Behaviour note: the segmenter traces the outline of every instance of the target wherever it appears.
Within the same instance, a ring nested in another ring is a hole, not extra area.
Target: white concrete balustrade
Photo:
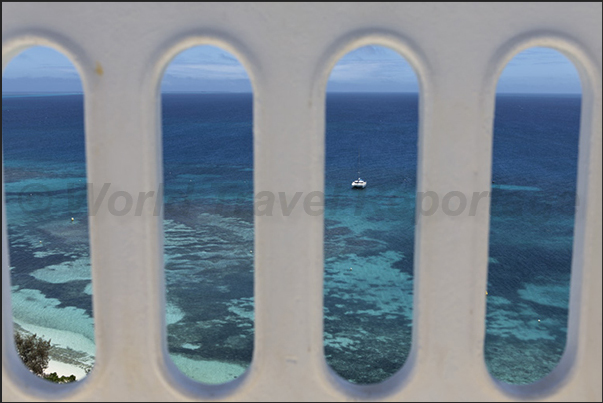
[[[83,381],[59,386],[35,377],[22,366],[14,349],[4,194],[2,204],[2,401],[208,401],[344,401],[367,400],[399,401],[436,400],[489,401],[602,401],[602,142],[602,3],[208,3],[2,3],[2,63],[4,68],[14,55],[29,46],[46,45],[65,53],[79,70],[85,91],[85,120],[88,181],[100,188],[104,182],[131,194],[157,189],[162,177],[159,87],[164,69],[176,54],[191,46],[207,44],[219,46],[237,56],[248,71],[254,90],[254,191],[286,192],[288,201],[294,193],[324,190],[325,87],[332,67],[346,52],[366,44],[386,45],[402,54],[414,68],[421,86],[417,191],[460,191],[466,194],[490,189],[494,97],[499,74],[514,54],[533,46],[546,46],[559,50],[576,65],[583,86],[576,214],[567,345],[557,369],[537,383],[524,386],[504,385],[491,377],[484,362],[485,294],[488,260],[489,206],[484,202],[474,216],[420,215],[415,236],[413,335],[411,353],[403,369],[382,384],[357,386],[340,379],[327,365],[323,354],[323,217],[297,213],[255,217],[255,344],[253,361],[245,375],[227,384],[210,386],[194,383],[175,368],[168,357],[165,332],[162,215],[154,216],[152,204],[145,205],[141,215],[112,216],[104,204],[89,222],[97,351],[95,368]]]

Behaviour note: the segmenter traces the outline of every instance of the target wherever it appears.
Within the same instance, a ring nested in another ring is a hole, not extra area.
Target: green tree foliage
[[[68,383],[76,381],[76,377],[72,374],[71,376],[67,377],[68,376],[63,376],[59,377],[57,373],[55,372],[52,373],[44,376],[45,379],[55,383]]]
[[[43,371],[48,367],[49,359],[49,352],[51,348],[50,340],[46,341],[36,335],[24,336],[17,332],[15,335],[15,342],[19,356],[27,367],[35,374],[39,376],[43,376]]]
[[[44,374],[44,370],[48,367],[49,361],[49,354],[52,347],[50,340],[47,341],[39,337],[35,334],[28,336],[23,336],[19,333],[15,331],[15,342],[18,354],[26,366],[35,374],[49,381],[57,383],[65,383],[74,382],[76,379],[75,374],[68,377],[64,376],[59,377],[56,372],[46,375]]]

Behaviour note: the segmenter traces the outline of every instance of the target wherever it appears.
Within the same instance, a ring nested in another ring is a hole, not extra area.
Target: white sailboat
[[[360,157],[360,150],[359,148],[358,157],[357,167],[358,169],[358,179],[354,181],[353,181],[351,185],[353,189],[363,189],[367,186],[367,182],[361,179],[360,176],[360,167],[359,163]]]
[[[363,180],[359,177],[358,179],[352,182],[352,188],[363,189],[366,187],[367,182]]]

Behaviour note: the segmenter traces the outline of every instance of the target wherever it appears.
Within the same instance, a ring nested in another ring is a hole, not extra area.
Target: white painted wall
[[[72,385],[54,385],[30,375],[19,362],[13,347],[7,245],[3,191],[2,264],[2,401],[49,400],[79,401],[130,400],[287,400],[485,400],[602,400],[602,224],[601,175],[602,3],[315,3],[298,4],[246,3],[120,4],[2,3],[2,68],[16,52],[33,45],[50,45],[68,55],[79,70],[86,91],[85,118],[89,183],[109,183],[132,194],[153,189],[162,181],[161,138],[158,91],[162,73],[172,57],[187,47],[204,44],[218,45],[235,54],[248,70],[254,89],[254,191],[288,192],[288,200],[296,192],[324,189],[325,86],[331,69],[341,56],[360,45],[379,44],[398,50],[415,68],[421,85],[418,190],[474,192],[490,189],[492,127],[496,81],[503,67],[517,52],[532,46],[550,46],[564,53],[575,63],[584,84],[577,197],[584,202],[577,209],[567,346],[560,364],[548,377],[531,386],[503,386],[488,374],[483,355],[489,209],[485,204],[475,217],[435,215],[418,220],[416,239],[413,344],[409,359],[398,374],[379,385],[356,386],[339,379],[324,361],[322,324],[323,218],[299,214],[255,217],[255,347],[253,361],[246,375],[223,386],[202,386],[180,375],[168,358],[165,338],[162,245],[162,217],[153,217],[151,205],[141,217],[110,215],[105,204],[90,221],[90,232],[97,352],[95,368],[85,380]]]

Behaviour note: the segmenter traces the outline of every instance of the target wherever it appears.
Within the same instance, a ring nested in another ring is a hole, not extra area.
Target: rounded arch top
[[[73,40],[58,33],[49,31],[30,31],[18,34],[3,40],[2,47],[2,70],[3,74],[6,67],[15,56],[27,49],[38,46],[48,47],[60,53],[68,59],[71,64],[75,67],[81,81],[84,94],[88,91],[89,84],[93,77],[102,75],[101,61],[95,61],[90,56],[86,50]]]
[[[595,89],[601,87],[601,81],[596,61],[580,43],[571,37],[567,35],[555,32],[532,32],[519,35],[510,39],[493,51],[491,58],[488,64],[488,70],[485,76],[486,81],[484,88],[488,95],[494,96],[498,82],[503,71],[511,60],[520,53],[528,49],[536,47],[542,47],[552,49],[558,51],[572,63],[579,75],[583,97],[589,97]]]
[[[154,67],[150,71],[151,76],[145,81],[153,86],[153,90],[155,94],[159,94],[161,87],[161,82],[168,67],[177,56],[183,52],[195,47],[208,46],[213,46],[228,52],[235,57],[245,70],[249,78],[253,93],[256,94],[260,87],[259,83],[262,81],[261,68],[260,64],[257,59],[242,42],[229,35],[221,33],[187,33],[176,38],[172,38],[161,45],[152,57],[148,64]]]
[[[314,97],[326,93],[327,83],[334,68],[341,58],[350,52],[362,47],[371,45],[385,47],[395,52],[408,62],[416,76],[419,86],[419,93],[429,92],[431,80],[431,70],[428,60],[420,48],[414,41],[399,34],[387,31],[379,30],[365,30],[367,29],[346,34],[336,40],[319,56],[318,63],[312,79],[313,84],[312,93]]]

